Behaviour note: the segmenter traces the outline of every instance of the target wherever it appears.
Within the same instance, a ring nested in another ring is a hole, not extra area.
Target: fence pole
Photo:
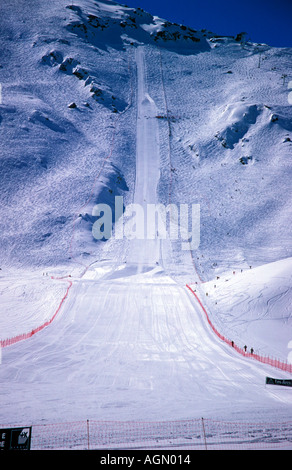
[[[207,443],[206,439],[205,426],[203,416],[201,419],[202,423],[203,433],[204,438],[205,450],[207,450]]]
[[[87,438],[88,450],[90,449],[90,445],[89,430],[89,421],[87,418]]]

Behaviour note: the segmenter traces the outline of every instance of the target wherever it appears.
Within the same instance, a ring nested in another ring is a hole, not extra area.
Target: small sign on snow
[[[31,427],[20,428],[10,428],[0,429],[0,450],[30,450],[31,434]]]
[[[279,379],[268,377],[266,377],[266,384],[276,385],[292,387],[292,379]]]

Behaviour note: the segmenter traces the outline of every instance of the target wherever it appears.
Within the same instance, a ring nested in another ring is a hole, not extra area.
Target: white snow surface
[[[288,101],[288,78],[292,79],[291,49],[238,41],[206,31],[195,31],[111,1],[42,1],[9,0],[1,4],[0,77],[2,94],[0,103],[1,249],[0,294],[0,340],[29,332],[53,318],[70,282],[72,286],[54,321],[32,337],[2,349],[0,371],[0,423],[23,425],[88,419],[103,420],[168,420],[204,417],[237,421],[286,421],[292,418],[292,388],[265,386],[265,376],[291,379],[291,375],[240,355],[214,335],[197,301],[185,285],[195,287],[217,330],[240,346],[253,347],[256,353],[292,362],[292,319],[291,170],[292,108]],[[142,240],[116,237],[99,242],[92,237],[93,207],[100,202],[114,207],[115,196],[124,196],[124,205],[139,204],[146,209],[147,204],[200,204],[201,220],[200,248],[183,252],[180,241],[165,239]]]

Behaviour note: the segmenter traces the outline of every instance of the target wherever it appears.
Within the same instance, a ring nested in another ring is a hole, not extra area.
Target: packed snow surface
[[[0,422],[4,424],[33,424],[86,419],[109,420],[165,420],[206,417],[238,421],[291,421],[291,388],[266,386],[265,377],[292,378],[290,374],[240,355],[214,335],[197,300],[186,287],[186,283],[195,288],[217,329],[226,337],[261,354],[292,362],[292,321],[291,168],[292,108],[288,101],[288,79],[292,77],[290,48],[279,49],[189,28],[110,1],[39,1],[9,0],[1,4],[0,68],[1,206],[0,337],[2,341],[30,332],[49,321],[49,325],[29,338],[2,348],[0,372],[1,394]],[[137,230],[125,209],[132,203],[146,211],[149,204],[200,205],[200,243],[197,249],[183,251],[181,240],[161,237],[161,222],[151,239],[117,235],[125,221],[129,232]],[[126,218],[117,218],[110,240],[95,240],[92,229],[97,220],[95,208],[98,203],[108,204],[115,218],[115,197],[123,197]],[[58,310],[68,287],[68,295]]]

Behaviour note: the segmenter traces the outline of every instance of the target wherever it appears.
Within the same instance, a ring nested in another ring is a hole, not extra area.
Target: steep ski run
[[[126,263],[119,263],[115,258],[91,266],[81,279],[74,279],[70,294],[61,312],[50,326],[28,340],[7,348],[3,351],[3,363],[0,369],[1,393],[1,406],[0,417],[2,422],[50,422],[58,420],[67,421],[92,417],[103,420],[178,419],[202,416],[239,416],[248,409],[251,417],[255,410],[264,414],[269,406],[279,402],[288,404],[291,396],[284,390],[280,395],[264,387],[265,375],[271,375],[270,368],[250,362],[238,356],[213,335],[194,299],[184,286],[177,284],[163,268],[163,254],[171,244],[156,237],[152,240],[126,240],[125,246]],[[155,103],[151,95],[151,84],[148,79],[144,48],[139,46],[136,53],[138,90],[137,95],[137,137],[135,202],[145,208],[147,203],[156,203],[160,166],[160,141],[166,138],[157,124]]]

